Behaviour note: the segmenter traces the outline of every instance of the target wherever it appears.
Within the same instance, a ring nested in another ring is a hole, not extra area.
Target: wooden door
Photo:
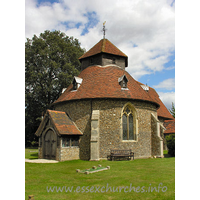
[[[50,159],[55,160],[56,158],[56,151],[57,137],[54,131],[50,129],[46,132],[44,140],[45,145],[44,143],[44,158],[46,159]]]

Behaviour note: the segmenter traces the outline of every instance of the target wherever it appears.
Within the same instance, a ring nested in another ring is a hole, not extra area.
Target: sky
[[[34,34],[38,36],[46,30],[59,30],[69,36],[72,36],[78,39],[82,47],[87,51],[103,38],[102,25],[106,20],[106,37],[123,52],[128,56],[128,67],[125,69],[131,74],[133,78],[155,89],[163,102],[168,109],[172,108],[172,101],[175,105],[175,4],[174,0],[117,0],[33,0],[25,0],[25,38],[32,38]]]
[[[24,42],[24,38],[32,38],[34,34],[38,35],[46,30],[60,30],[77,38],[81,42],[81,46],[87,50],[99,41],[103,35],[101,31],[103,22],[106,21],[106,37],[126,54],[130,57],[127,70],[135,79],[156,89],[168,109],[175,97],[174,78],[176,83],[176,197],[179,199],[195,199],[199,194],[199,184],[186,184],[189,183],[195,183],[199,174],[199,168],[197,154],[192,152],[199,152],[199,146],[200,136],[198,128],[200,111],[198,90],[199,80],[199,74],[197,71],[200,65],[199,53],[200,39],[200,34],[199,21],[200,17],[199,6],[199,1],[193,0],[176,0],[176,19],[175,16],[175,6],[173,1],[155,0],[126,0],[116,1],[108,0],[90,1],[86,0],[82,1],[75,0],[71,1],[34,1],[30,0],[20,1],[13,0],[9,1],[2,1],[0,9],[0,18],[2,31],[0,32],[1,56],[1,74],[0,85],[1,93],[2,133],[7,133],[1,135],[3,141],[7,141],[8,135],[16,139],[8,141],[10,146],[17,146],[18,157],[14,156],[10,160],[7,155],[13,155],[13,148],[8,149],[6,142],[1,142],[1,150],[7,149],[7,153],[2,155],[6,163],[3,167],[3,171],[9,171],[2,177],[5,186],[3,192],[6,196],[10,191],[10,179],[6,175],[9,173],[12,178],[12,184],[18,187],[12,187],[12,192],[23,198],[25,193],[25,183],[24,146],[25,124],[24,101],[25,97],[24,88],[25,77],[24,68],[24,57],[25,53]],[[17,173],[12,169],[13,163],[19,166],[21,173]],[[175,54],[176,56],[176,80],[174,74],[175,68]],[[176,22],[176,38],[175,36],[175,20]],[[189,158],[189,162],[185,162],[185,158]],[[16,138],[16,129],[18,134]],[[22,184],[24,189],[21,189]]]

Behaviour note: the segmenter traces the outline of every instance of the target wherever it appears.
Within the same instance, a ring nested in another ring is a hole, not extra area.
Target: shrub
[[[168,150],[168,154],[169,154],[174,157],[175,157],[175,134],[170,134],[170,135],[166,137],[167,144]]]

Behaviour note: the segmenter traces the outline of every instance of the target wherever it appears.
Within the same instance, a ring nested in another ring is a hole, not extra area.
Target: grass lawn
[[[25,151],[25,158],[30,159],[37,159],[38,157],[38,149],[36,148],[32,148],[30,149],[26,148]]]
[[[25,199],[28,199],[28,195],[34,195],[34,200],[64,200],[68,199],[72,200],[74,199],[101,200],[114,200],[118,199],[122,200],[141,199],[141,200],[148,199],[163,199],[170,200],[175,199],[175,158],[167,156],[167,152],[165,150],[166,158],[160,159],[161,158],[153,159],[139,159],[132,161],[107,161],[107,160],[95,162],[96,161],[81,161],[83,160],[68,161],[50,164],[25,163]],[[98,166],[99,163],[103,167],[110,166],[110,170],[100,171],[102,172],[93,173],[88,175],[76,172],[76,169],[84,170],[93,166]],[[28,158],[33,159],[37,158],[37,152],[31,152],[37,149],[25,149],[25,157]],[[64,191],[55,191],[60,187]],[[69,188],[73,190],[67,192],[64,190]],[[158,192],[159,183],[161,187]],[[52,192],[50,189],[51,186]],[[114,187],[115,193],[113,190]]]

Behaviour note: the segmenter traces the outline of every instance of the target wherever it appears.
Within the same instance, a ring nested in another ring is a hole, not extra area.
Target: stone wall
[[[81,100],[83,101],[77,100],[79,101],[73,101],[65,102],[61,104],[56,105],[55,110],[62,111],[66,112],[69,116],[72,121],[76,124],[79,129],[83,134],[83,136],[80,136],[79,144],[80,150],[80,159],[85,160],[89,160],[90,158],[90,148],[91,128],[91,101],[89,100]]]
[[[59,150],[59,161],[74,160],[78,159],[80,158],[79,151],[79,147],[61,147]]]
[[[91,132],[90,149],[90,160],[93,161],[98,161],[99,159],[99,110],[94,110],[92,111],[91,124]]]
[[[56,152],[56,159],[57,161],[61,161],[60,147],[57,147]]]
[[[58,147],[56,150],[56,160],[59,161],[73,160],[80,159],[79,150],[80,152],[79,147]],[[39,159],[43,159],[43,156],[42,147],[39,147],[38,150],[38,157]]]
[[[38,158],[40,159],[44,158],[43,157],[42,147],[38,147]]]
[[[56,150],[56,160],[60,161],[73,160],[80,159],[80,155],[79,154],[80,150],[79,147],[62,147],[62,137],[58,137],[59,142],[57,143],[59,144]]]
[[[109,153],[111,149],[131,149],[135,153],[135,157],[151,157],[151,113],[156,112],[156,108],[152,104],[143,102],[131,101],[127,101],[119,100],[121,101],[111,100],[101,100],[99,101],[95,101],[94,105],[94,109],[100,109],[100,131],[99,129],[100,135],[100,158],[106,158]],[[138,121],[138,130],[137,141],[123,141],[122,136],[122,112],[123,108],[127,103],[131,103],[135,107],[137,115]]]
[[[107,158],[107,156],[110,152],[110,149],[133,149],[136,158],[141,158],[150,157],[152,152],[152,142],[151,138],[152,134],[151,125],[151,112],[157,117],[156,106],[149,102],[129,100],[105,99],[94,99],[92,100],[81,100],[65,102],[56,105],[55,110],[67,112],[71,119],[76,123],[77,127],[81,130],[83,134],[80,138],[80,159],[86,160],[90,160],[90,151],[91,129],[91,120],[92,110],[99,110],[99,158]],[[122,109],[127,103],[131,103],[134,107],[136,111],[138,120],[138,130],[137,141],[122,141]]]
[[[156,116],[152,114],[151,117],[151,152],[152,156],[164,157],[163,156],[163,137],[162,139],[163,133],[163,128],[162,123],[155,117]]]
[[[151,125],[152,123],[151,130],[151,152],[152,156],[159,154],[159,147],[158,143],[159,145],[159,140],[157,136],[157,121],[155,121],[155,120],[152,116],[151,118]]]
[[[161,132],[161,136],[163,139],[163,148],[164,150],[168,150],[167,145],[166,136],[169,134],[163,134],[165,133]],[[160,117],[158,117],[158,119],[161,123],[163,126],[165,119],[166,121],[166,118]]]

